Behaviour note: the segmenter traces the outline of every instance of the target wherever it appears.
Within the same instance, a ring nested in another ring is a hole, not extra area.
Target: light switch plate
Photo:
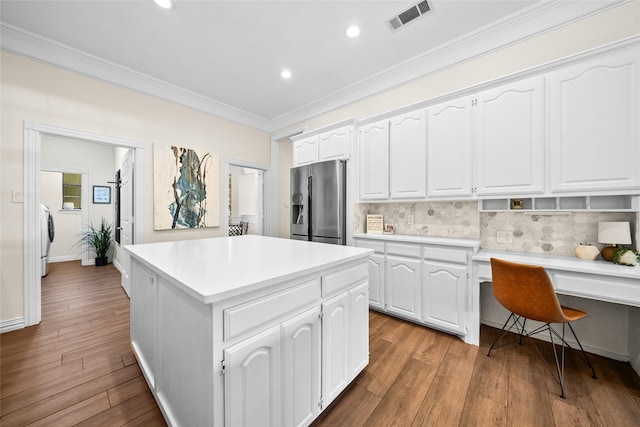
[[[497,231],[496,239],[497,243],[509,244],[513,242],[513,233],[510,231],[498,230],[500,231]]]
[[[15,190],[12,190],[11,195],[12,193],[12,203],[24,203],[24,201],[23,192]]]

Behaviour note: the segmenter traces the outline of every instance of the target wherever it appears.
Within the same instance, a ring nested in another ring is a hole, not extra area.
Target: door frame
[[[73,130],[49,125],[25,121],[23,127],[24,157],[23,161],[24,195],[23,219],[24,227],[24,259],[23,264],[24,284],[24,327],[39,323],[41,319],[41,286],[40,263],[41,252],[40,237],[40,190],[41,152],[42,134],[72,138],[117,147],[133,148],[135,152],[135,163],[137,178],[134,183],[134,190],[138,195],[143,195],[143,167],[144,145],[140,142],[120,138]],[[137,226],[134,234],[135,242],[143,243],[143,197],[137,197],[134,201],[135,210],[140,214],[136,216]]]
[[[221,194],[223,209],[223,215],[221,219],[222,231],[222,236],[228,236],[228,223],[227,219],[229,216],[229,200],[228,181],[228,177],[231,166],[259,170],[263,172],[262,181],[262,214],[260,219],[262,223],[262,235],[266,236],[270,235],[270,231],[267,226],[268,220],[270,216],[267,210],[267,195],[269,191],[268,183],[268,177],[271,172],[270,166],[234,159],[225,159],[223,164],[222,177],[221,181],[223,190]]]

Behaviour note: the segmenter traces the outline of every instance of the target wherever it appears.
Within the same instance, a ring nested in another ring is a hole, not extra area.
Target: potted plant
[[[94,227],[92,223],[83,235],[83,241],[87,244],[91,251],[95,253],[95,266],[105,266],[108,262],[108,255],[111,248],[112,238],[112,226],[102,217],[100,227]]]

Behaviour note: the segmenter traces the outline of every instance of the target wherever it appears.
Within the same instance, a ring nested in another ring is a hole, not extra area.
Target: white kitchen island
[[[372,251],[367,249],[248,235],[243,236],[125,246],[131,257],[131,339],[133,348],[147,382],[170,426],[293,426],[310,424],[368,364],[368,256]]]

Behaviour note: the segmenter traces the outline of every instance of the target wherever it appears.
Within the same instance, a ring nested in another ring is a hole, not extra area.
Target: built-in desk
[[[567,295],[635,307],[640,307],[640,266],[633,267],[617,265],[610,262],[599,260],[591,261],[570,257],[492,250],[481,250],[472,255],[473,265],[472,311],[469,321],[471,339],[467,341],[475,344],[479,344],[480,314],[481,307],[480,296],[480,284],[484,282],[490,282],[492,278],[491,273],[490,258],[497,258],[513,262],[543,266],[548,273],[555,289],[559,295]],[[629,321],[629,358],[636,371],[640,371],[640,352],[638,338],[640,331],[640,325],[638,321],[640,310],[630,310]]]

